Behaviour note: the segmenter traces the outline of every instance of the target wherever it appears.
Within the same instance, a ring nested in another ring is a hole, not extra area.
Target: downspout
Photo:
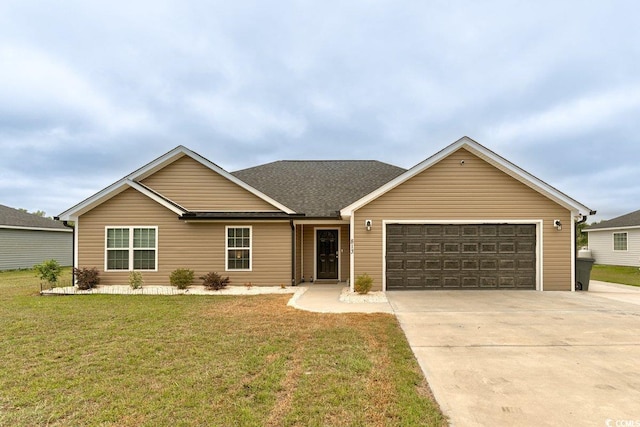
[[[296,234],[295,225],[293,219],[290,219],[291,233],[291,286],[296,286],[295,275],[295,266],[296,256],[295,252],[296,248]]]
[[[75,284],[75,235],[76,229],[75,231],[75,226],[69,224],[69,222],[65,220],[63,223],[64,226],[72,229],[72,280],[71,285],[74,286]]]

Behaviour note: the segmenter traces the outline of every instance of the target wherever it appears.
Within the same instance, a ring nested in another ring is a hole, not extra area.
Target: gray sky
[[[598,212],[597,221],[640,209],[640,25],[640,1],[254,1],[56,1],[3,0],[0,4],[0,204],[56,215],[178,145],[183,144],[230,171],[280,159],[375,159],[408,168],[463,136],[470,137]]]

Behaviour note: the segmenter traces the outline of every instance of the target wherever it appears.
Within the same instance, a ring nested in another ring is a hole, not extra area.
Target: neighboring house
[[[585,228],[583,231],[588,233],[588,244],[592,256],[597,264],[628,266],[640,266],[640,210],[638,210]]]
[[[0,204],[0,270],[31,268],[35,265],[49,259],[55,259],[63,266],[72,266],[72,230],[59,222],[5,206]]]
[[[348,281],[352,285],[357,276],[367,272],[374,280],[373,290],[420,289],[511,289],[572,290],[574,286],[574,223],[592,210],[521,169],[466,136],[408,170],[375,161],[280,161],[230,173],[181,145],[59,215],[60,219],[76,222],[77,266],[99,268],[102,284],[125,284],[130,270],[141,270],[146,284],[167,284],[171,271],[181,267],[193,269],[197,277],[213,270],[229,277],[234,284],[268,285]]]

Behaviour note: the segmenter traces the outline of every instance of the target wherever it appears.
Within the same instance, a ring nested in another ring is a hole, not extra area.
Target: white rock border
[[[343,288],[339,298],[340,302],[349,303],[384,303],[388,302],[386,295],[383,292],[379,291],[370,292],[366,294],[361,294],[354,292],[350,292],[349,288]]]
[[[133,295],[252,295],[275,294],[294,294],[301,288],[289,286],[283,288],[280,286],[254,286],[250,287],[242,286],[228,286],[224,289],[216,291],[205,289],[202,285],[190,286],[189,288],[182,290],[172,286],[144,286],[138,289],[133,289],[127,285],[110,285],[106,286],[99,286],[90,290],[80,290],[76,287],[59,287],[42,291],[42,295],[79,295],[102,294]]]

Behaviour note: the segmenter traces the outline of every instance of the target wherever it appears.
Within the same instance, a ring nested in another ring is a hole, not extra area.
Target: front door
[[[338,230],[334,229],[323,229],[316,231],[316,239],[317,243],[316,247],[317,265],[317,279],[338,279]]]

